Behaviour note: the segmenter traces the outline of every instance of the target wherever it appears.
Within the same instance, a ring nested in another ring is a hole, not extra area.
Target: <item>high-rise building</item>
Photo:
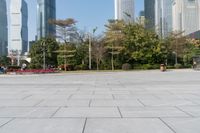
[[[196,31],[200,30],[200,0],[173,0],[173,11],[172,9],[173,15],[173,31],[183,32],[183,35],[187,35]]]
[[[144,4],[145,14],[145,20],[146,22],[145,27],[146,29],[155,30],[155,0],[144,0]]]
[[[49,24],[49,20],[54,19],[56,19],[56,1],[54,0],[37,0],[37,39],[43,38],[44,37],[55,36],[56,32],[55,26],[51,24]]]
[[[25,54],[23,53],[27,52],[28,42],[28,11],[27,2],[26,4],[25,0],[11,0],[10,3],[10,37],[9,52],[13,51],[17,51],[19,55],[20,54]]]
[[[0,0],[0,56],[6,56],[7,54],[8,49],[7,51],[8,44],[8,35],[7,20],[7,12],[6,1],[4,0]]]
[[[155,30],[159,36],[164,38],[168,36],[172,31],[172,0],[155,0]]]
[[[139,16],[139,24],[142,24],[140,25],[145,26],[145,18],[144,11],[140,11]]]
[[[134,0],[115,0],[115,19],[122,20],[124,20],[126,22],[133,22],[134,20]]]

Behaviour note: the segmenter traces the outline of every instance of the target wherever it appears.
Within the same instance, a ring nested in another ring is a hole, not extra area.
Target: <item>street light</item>
[[[173,54],[175,55],[175,65],[179,64],[178,63],[177,54],[174,50]]]
[[[45,44],[46,46],[45,41],[43,41],[41,42],[43,53],[43,67],[44,71],[46,68],[46,51]]]
[[[92,36],[91,37],[90,32],[88,36],[89,36],[89,70],[93,69],[92,68],[92,60],[91,62],[92,58],[92,48],[91,47],[92,43],[92,39],[94,35],[95,31],[96,33],[97,28],[98,27],[94,28],[92,32]]]

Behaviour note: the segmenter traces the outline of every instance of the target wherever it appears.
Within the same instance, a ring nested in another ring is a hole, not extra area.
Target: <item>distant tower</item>
[[[134,20],[134,9],[135,11],[134,6],[134,0],[115,0],[115,19],[122,20],[124,20],[126,22],[133,22]]]
[[[145,16],[145,20],[146,22],[145,27],[146,29],[155,30],[155,0],[144,0],[144,4]]]
[[[155,0],[155,30],[158,35],[163,38],[167,37],[172,31],[172,0]]]
[[[8,49],[7,51],[8,44],[8,35],[7,20],[7,12],[6,1],[4,0],[0,0],[0,56],[6,56],[7,54]]]
[[[55,36],[56,32],[55,26],[51,24],[50,25],[48,21],[51,19],[56,19],[56,1],[54,0],[37,0],[37,39],[43,38],[44,37]]]
[[[183,35],[187,35],[196,31],[200,30],[200,0],[173,0],[173,31],[176,31],[183,32]]]
[[[23,54],[26,52],[27,52],[28,42],[28,25],[27,27],[28,19],[28,11],[27,2],[26,4],[25,0],[11,0],[10,7],[10,25],[11,23],[10,32],[10,40],[9,51],[17,51]]]

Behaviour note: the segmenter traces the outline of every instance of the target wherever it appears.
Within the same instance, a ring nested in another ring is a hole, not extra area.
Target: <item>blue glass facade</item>
[[[55,36],[56,32],[55,26],[51,24],[50,25],[48,21],[51,19],[56,19],[56,1],[54,0],[37,0],[37,38],[39,39],[44,37]]]
[[[145,13],[145,17],[146,21],[145,28],[153,30],[155,29],[155,0],[144,0],[144,5]]]
[[[4,0],[0,0],[0,56],[4,55],[5,56],[7,55],[8,49],[7,51],[8,43],[8,35],[7,20],[7,12],[6,1]]]

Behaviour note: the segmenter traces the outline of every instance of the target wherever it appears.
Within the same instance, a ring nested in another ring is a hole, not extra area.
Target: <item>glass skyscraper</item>
[[[124,20],[126,22],[133,22],[134,20],[134,0],[115,0],[115,19],[122,20]]]
[[[55,36],[56,32],[55,26],[51,24],[49,24],[49,20],[52,19],[56,19],[56,1],[54,0],[37,0],[37,39],[43,38],[44,37]]]
[[[164,38],[168,36],[172,31],[172,0],[155,0],[155,30],[160,37]]]
[[[23,53],[27,52],[28,42],[28,11],[27,2],[26,4],[25,0],[11,0],[10,3],[10,37],[9,52],[14,51],[16,51],[20,53],[21,54],[25,54]]]
[[[8,49],[7,51],[8,44],[8,35],[7,20],[7,12],[6,1],[4,0],[0,0],[0,56],[6,56],[7,54]]]
[[[155,30],[155,0],[144,0],[144,4],[145,16],[146,23],[145,26],[146,29]]]
[[[173,0],[173,30],[176,31],[183,32],[183,35],[187,35],[189,34],[197,31],[200,30],[200,0]]]

